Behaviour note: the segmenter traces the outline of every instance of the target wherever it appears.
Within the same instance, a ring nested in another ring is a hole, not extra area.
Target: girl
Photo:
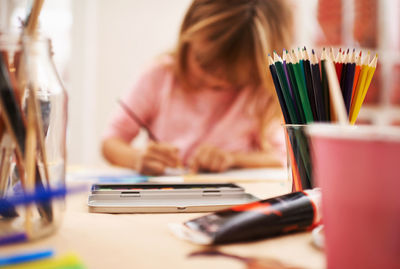
[[[110,124],[102,144],[102,151],[105,158],[113,164],[134,169],[144,174],[158,175],[164,173],[166,167],[188,166],[193,172],[202,171],[220,172],[232,168],[280,166],[282,154],[284,150],[284,138],[279,126],[281,119],[272,83],[267,71],[267,52],[290,46],[292,19],[290,11],[285,1],[281,0],[194,0],[184,17],[175,51],[163,57],[143,74],[123,101],[152,132],[159,141],[150,141],[145,150],[132,147],[130,143],[138,134],[140,127],[121,107]]]

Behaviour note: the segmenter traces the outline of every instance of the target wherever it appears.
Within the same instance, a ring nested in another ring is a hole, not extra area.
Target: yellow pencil
[[[372,80],[372,78],[376,69],[377,65],[378,56],[377,53],[371,62],[369,66],[369,69],[365,86],[363,90],[362,100],[364,100],[364,99],[366,95]]]
[[[370,57],[370,53],[369,51],[367,55],[364,59],[364,61],[362,65],[359,77],[356,88],[355,96],[350,109],[350,124],[354,124],[356,120],[358,113],[355,113],[355,108],[359,105],[361,108],[361,104],[360,104],[363,91],[367,77],[369,68],[368,64],[369,64]]]
[[[377,53],[371,62],[368,67],[368,70],[365,81],[364,86],[361,91],[361,89],[360,88],[361,93],[360,95],[360,99],[355,105],[353,115],[352,124],[354,124],[356,120],[358,115],[361,108],[361,106],[365,98],[370,85],[372,80],[372,78],[376,69],[378,57],[377,55]]]

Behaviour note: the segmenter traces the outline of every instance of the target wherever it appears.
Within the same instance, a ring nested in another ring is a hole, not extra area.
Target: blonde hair
[[[270,111],[280,112],[270,75],[268,70],[267,53],[289,47],[292,35],[292,14],[285,0],[194,0],[185,15],[180,31],[177,46],[173,55],[175,59],[174,70],[176,75],[184,88],[190,88],[187,73],[188,51],[191,44],[199,42],[206,44],[197,57],[199,64],[205,71],[214,72],[216,68],[223,71],[225,79],[232,84],[240,86],[251,86],[255,90],[253,95],[260,105],[257,114],[263,127],[267,119],[272,115],[278,115]],[[260,100],[267,100],[268,104],[260,102]]]

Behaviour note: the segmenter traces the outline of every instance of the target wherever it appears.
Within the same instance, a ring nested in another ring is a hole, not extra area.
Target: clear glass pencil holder
[[[306,125],[296,124],[284,124],[285,138],[287,155],[287,159],[288,181],[289,191],[293,192],[300,191],[307,189],[311,189],[315,187],[313,180],[312,169],[311,151],[310,144],[309,140],[305,132]]]
[[[0,245],[21,241],[37,239],[55,231],[61,222],[65,206],[65,171],[66,149],[67,99],[67,95],[53,62],[50,40],[41,36],[29,37],[19,33],[0,34],[0,107],[1,111],[0,124]],[[52,195],[58,190],[58,196]]]

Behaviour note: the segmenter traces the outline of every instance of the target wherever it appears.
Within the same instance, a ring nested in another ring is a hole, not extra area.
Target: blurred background
[[[140,73],[143,68],[159,55],[174,48],[181,20],[191,0],[172,0],[168,1],[152,0],[60,0],[54,1],[46,0],[39,20],[41,31],[52,39],[55,63],[69,95],[69,120],[67,133],[68,161],[70,165],[98,166],[105,165],[100,153],[100,143],[102,134],[117,104],[116,100],[128,90]],[[360,48],[379,54],[379,64],[359,117],[358,123],[383,125],[387,124],[400,125],[400,0],[290,0],[295,12],[295,46],[306,46],[320,49],[324,46],[338,48]],[[20,18],[24,18],[29,6],[30,0],[0,0],[0,32],[6,32],[19,26]],[[146,138],[142,136],[136,143],[140,143]]]

